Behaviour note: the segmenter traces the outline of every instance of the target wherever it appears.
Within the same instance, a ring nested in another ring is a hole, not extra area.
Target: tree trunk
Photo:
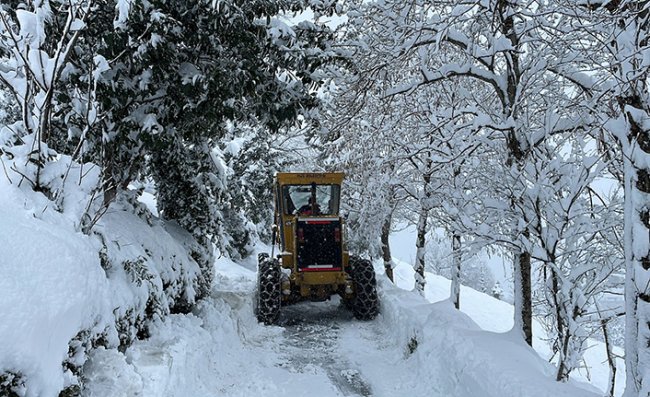
[[[565,328],[565,317],[566,313],[562,310],[562,306],[564,303],[560,294],[558,277],[554,269],[550,268],[551,272],[552,291],[551,289],[553,303],[555,307],[557,338],[557,352],[559,353],[558,366],[556,377],[556,381],[564,381],[568,379],[568,375],[569,369],[566,364],[568,345],[570,335],[567,334],[571,331]]]
[[[625,293],[626,303],[626,333],[625,337],[626,385],[625,396],[648,395],[650,388],[650,294],[647,287],[650,277],[650,258],[648,237],[650,233],[650,214],[648,210],[650,203],[648,199],[650,192],[650,172],[642,165],[634,164],[633,157],[640,158],[639,152],[643,151],[643,157],[649,158],[650,147],[643,148],[644,144],[631,137],[630,149],[625,157],[625,251],[626,273]],[[648,131],[638,131],[644,135],[648,144]],[[636,128],[632,127],[631,132]]]
[[[426,282],[425,277],[425,271],[426,237],[428,216],[431,206],[430,200],[431,200],[430,184],[431,180],[431,174],[423,174],[423,196],[420,200],[420,210],[417,228],[416,253],[416,262],[414,267],[415,271],[415,288],[423,297]],[[427,164],[427,169],[431,168],[432,161],[430,159]]]
[[[505,0],[498,0],[496,4],[498,15],[501,20],[500,28],[503,35],[509,40],[513,50],[507,52],[507,60],[505,74],[507,84],[503,106],[504,120],[508,119],[517,120],[518,116],[517,111],[519,84],[522,74],[519,63],[519,57],[520,39],[518,35],[518,31],[515,27],[515,8],[518,3]],[[531,286],[531,255],[523,249],[522,239],[530,237],[528,229],[524,229],[519,236],[513,236],[520,246],[519,250],[515,252],[514,265],[514,291],[515,299],[514,328],[521,332],[527,344],[532,345],[532,309]],[[507,135],[508,157],[508,166],[514,166],[516,175],[520,175],[526,160],[526,139],[520,139],[520,131],[516,127],[510,129]],[[515,202],[513,201],[512,208],[515,213],[524,210],[518,210]],[[525,213],[518,214],[526,224]],[[520,197],[513,197],[513,200],[522,200]]]
[[[613,348],[609,338],[608,323],[612,317],[603,317],[601,308],[598,302],[598,299],[594,298],[594,303],[599,317],[606,350],[606,355],[609,368],[608,387],[605,396],[608,397],[614,397],[615,385],[617,368],[616,365],[616,357],[613,351]]]
[[[394,283],[393,268],[394,261],[393,263],[391,252],[389,239],[392,221],[392,217],[390,213],[386,218],[382,227],[381,238],[382,254],[386,276]]]
[[[514,276],[515,280],[514,285],[515,308],[514,329],[521,331],[523,337],[527,344],[532,346],[532,313],[531,282],[530,276],[531,268],[531,258],[529,252],[520,252],[515,256],[514,269]]]
[[[415,289],[424,297],[424,290],[426,282],[425,277],[425,259],[426,247],[425,249],[426,242],[427,220],[429,210],[423,206],[420,210],[419,218],[417,228],[416,253],[415,274]]]
[[[601,319],[601,325],[603,332],[607,356],[607,360],[609,368],[608,389],[607,387],[606,396],[609,397],[614,397],[617,367],[616,366],[616,360],[609,337],[609,334],[607,326],[608,321],[605,319]]]
[[[617,101],[620,108],[620,122],[611,129],[623,147],[625,194],[624,219],[626,278],[625,285],[626,319],[625,349],[626,381],[624,396],[650,396],[650,288],[650,200],[650,128],[647,123],[650,118],[650,103],[647,80],[639,76],[646,75],[650,68],[643,63],[643,49],[647,47],[650,34],[650,25],[648,0],[616,3],[616,7],[608,9],[620,16],[614,34],[613,49],[618,59],[615,68],[620,85]]]
[[[453,263],[452,267],[451,276],[451,299],[456,309],[460,310],[460,286],[461,264],[461,239],[460,235],[454,232],[452,238]]]

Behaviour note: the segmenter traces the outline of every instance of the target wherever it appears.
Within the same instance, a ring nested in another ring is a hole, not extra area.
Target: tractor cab
[[[343,179],[343,173],[278,173],[276,176],[276,197],[278,197],[280,206],[283,210],[283,216],[303,215],[338,216],[339,212],[339,207],[341,186]]]
[[[276,223],[279,227],[279,243],[280,244],[282,267],[294,269],[298,272],[334,271],[342,271],[347,260],[347,253],[342,240],[343,222],[339,215],[340,190],[343,179],[343,173],[277,173],[276,178],[276,194],[282,211],[276,211]],[[335,282],[341,282],[345,275],[341,274],[327,276],[340,278]],[[324,274],[319,277],[324,282],[329,282]],[[307,279],[316,277],[308,275]]]

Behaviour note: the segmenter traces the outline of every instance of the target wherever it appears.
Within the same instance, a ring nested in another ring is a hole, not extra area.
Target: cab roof
[[[275,175],[277,182],[281,185],[309,185],[313,183],[320,184],[328,184],[341,185],[345,175],[343,172],[279,172]]]

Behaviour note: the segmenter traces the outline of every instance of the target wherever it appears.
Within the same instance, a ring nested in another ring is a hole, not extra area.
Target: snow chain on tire
[[[260,254],[258,258],[258,279],[256,295],[256,309],[255,313],[259,322],[262,322],[268,325],[273,324],[278,320],[280,311],[281,301],[281,272],[278,260],[269,258],[267,254]]]
[[[352,310],[355,317],[360,320],[371,320],[375,318],[379,311],[379,301],[376,286],[376,279],[374,270],[371,261],[357,257],[351,256],[350,261],[351,268],[350,275],[352,279],[354,287],[355,295],[351,305]]]

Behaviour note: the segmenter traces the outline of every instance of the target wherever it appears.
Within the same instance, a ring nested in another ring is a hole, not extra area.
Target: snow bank
[[[512,329],[513,325],[514,311],[512,304],[465,286],[461,286],[460,303],[461,311],[467,315],[485,331],[504,333]],[[579,381],[588,383],[600,389],[602,394],[608,388],[609,370],[604,343],[593,339],[587,339],[589,348],[584,352],[584,365],[571,373],[571,378]],[[415,250],[413,228],[407,228],[392,236],[394,260],[397,266],[394,270],[396,283],[401,289],[412,290],[414,285],[414,269],[408,264],[413,262]],[[450,292],[450,280],[427,271],[425,293],[428,302],[440,302],[448,299]],[[552,361],[553,356],[545,329],[539,321],[533,318],[533,346],[535,350],[543,359]],[[622,396],[625,383],[625,374],[624,353],[622,348],[614,347],[614,352],[617,356],[616,360],[617,370],[614,396]],[[502,279],[504,287],[508,284],[507,280]]]
[[[96,247],[90,239],[77,233],[65,222],[47,222],[38,218],[42,203],[35,202],[18,189],[13,189],[3,184],[0,191],[0,233],[2,252],[0,259],[0,312],[2,316],[0,323],[0,373],[10,371],[22,373],[28,395],[41,396],[56,395],[64,386],[70,374],[63,372],[62,362],[68,358],[69,342],[82,330],[91,330],[103,332],[110,322],[111,315],[110,306],[106,305],[110,296],[109,283],[101,267]]]
[[[448,301],[428,303],[415,292],[402,290],[381,278],[382,319],[381,320],[394,336],[395,341],[404,347],[405,354],[418,371],[417,379],[443,379],[434,386],[440,395],[459,396],[512,397],[529,396],[550,397],[564,396],[568,397],[597,396],[595,392],[584,390],[573,384],[564,384],[553,381],[554,368],[538,356],[532,349],[510,334],[501,334],[484,331],[467,315],[454,309],[453,305]]]
[[[259,363],[265,359],[251,355],[241,341],[247,337],[238,321],[242,316],[234,314],[244,306],[253,310],[235,294],[230,296],[206,300],[200,303],[193,314],[183,315],[172,315],[159,322],[152,330],[150,338],[136,342],[127,350],[125,355],[114,350],[99,350],[93,354],[84,369],[86,376],[85,395],[89,397],[122,396],[166,396],[170,397],[201,396],[234,396],[263,395],[270,383],[266,381]]]
[[[0,314],[0,381],[15,377],[13,391],[22,395],[43,397],[56,396],[65,388],[79,384],[79,375],[88,353],[100,345],[109,348],[128,346],[138,336],[146,336],[150,323],[181,307],[186,308],[195,302],[199,267],[189,254],[198,247],[189,235],[173,224],[165,224],[137,205],[133,196],[113,204],[88,236],[78,231],[80,220],[99,176],[92,165],[80,166],[73,163],[63,197],[58,206],[44,194],[32,190],[28,183],[19,184],[20,176],[12,180],[0,173]],[[63,156],[47,164],[42,173],[44,184],[52,192],[60,188],[69,164],[69,157]],[[0,393],[9,392],[6,385],[0,385]],[[82,181],[76,174],[82,172],[85,176]],[[95,355],[109,354],[98,350]]]
[[[461,311],[466,314],[484,330],[493,332],[502,333],[510,331],[513,327],[514,309],[512,305],[486,294],[465,286],[461,286]],[[592,339],[587,339],[589,348],[584,352],[584,365],[571,373],[571,379],[589,383],[603,391],[608,387],[609,368],[607,363],[605,343]],[[449,297],[450,283],[449,279],[432,274],[427,274],[428,284],[425,291],[427,300],[431,302],[439,302],[445,300]],[[549,338],[544,328],[536,318],[533,322],[533,346],[535,350],[543,359],[552,361],[553,352],[548,342]],[[615,347],[614,352],[619,357],[616,359],[617,365],[615,396],[622,395],[625,383],[625,376],[624,353],[622,348]],[[409,266],[402,263],[403,267],[409,267],[403,270],[411,271]]]

